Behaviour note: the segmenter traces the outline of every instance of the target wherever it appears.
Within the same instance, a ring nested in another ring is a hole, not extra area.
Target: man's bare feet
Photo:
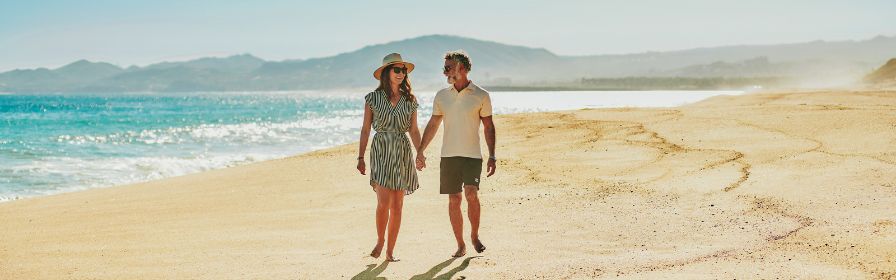
[[[378,258],[381,254],[382,249],[384,244],[380,243],[376,245],[370,254],[371,257]]]
[[[474,249],[478,252],[476,253],[481,253],[485,251],[486,249],[486,248],[479,239],[474,239],[473,241]]]
[[[397,262],[401,260],[393,256],[392,255],[387,253],[386,261],[391,262]]]
[[[453,258],[457,258],[462,257],[466,254],[465,246],[460,246],[454,255],[452,255]]]

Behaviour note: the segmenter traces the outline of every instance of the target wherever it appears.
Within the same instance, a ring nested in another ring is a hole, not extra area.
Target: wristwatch
[[[496,157],[494,156],[490,156],[489,159],[494,160],[496,161]]]

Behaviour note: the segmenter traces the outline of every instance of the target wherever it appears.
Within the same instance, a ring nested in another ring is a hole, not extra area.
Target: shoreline
[[[91,183],[94,186],[78,185],[61,187],[55,190],[43,194],[35,195],[24,195],[21,193],[17,193],[12,196],[0,196],[0,203],[5,203],[11,201],[62,194],[67,193],[129,185],[151,182],[151,181],[193,174],[215,170],[228,168],[270,160],[283,159],[316,151],[312,149],[298,154],[279,154],[275,155],[265,154],[259,154],[245,155],[245,157],[259,157],[263,159],[250,161],[240,160],[228,162],[224,165],[220,166],[211,163],[193,162],[195,166],[189,166],[190,169],[201,169],[212,165],[212,169],[208,169],[172,175],[165,177],[147,178],[143,178],[136,180],[123,180],[127,182],[121,183],[99,184]],[[723,95],[737,95],[750,94],[750,92],[738,91],[710,90],[703,91],[683,90],[643,90],[641,91],[631,91],[649,94],[656,93],[717,93]],[[312,91],[296,91],[294,92],[283,91],[279,92],[267,92],[274,94],[307,94],[316,95],[327,94],[326,92]],[[557,112],[582,109],[556,108],[550,108],[540,112]],[[667,106],[634,106],[634,108],[660,108],[677,107],[674,105]],[[209,156],[228,157],[234,157],[239,158],[239,155],[226,155],[221,154]],[[124,94],[134,94],[145,95],[154,93],[140,92],[132,92]],[[191,92],[194,94],[202,95],[216,92]],[[712,97],[712,96],[701,99],[686,104],[696,103]],[[577,93],[582,91],[572,91],[568,92],[555,92],[559,94],[568,93]],[[244,93],[223,92],[221,94],[242,94]],[[631,107],[606,107],[609,108],[633,108]],[[115,181],[121,181],[114,178],[105,178]],[[515,112],[501,115],[517,114],[520,112]],[[520,93],[525,94],[533,93],[530,91]],[[352,144],[356,145],[357,141],[345,144]],[[182,158],[171,158],[174,160],[179,160]],[[335,146],[322,148],[324,149],[335,147]],[[250,92],[245,92],[245,94],[253,94]],[[58,94],[67,94],[65,93],[55,93]],[[97,93],[101,95],[105,93]]]
[[[441,275],[476,279],[565,278],[743,278],[884,278],[896,276],[896,195],[893,191],[896,160],[892,139],[896,139],[896,96],[886,91],[827,91],[806,93],[771,92],[712,97],[693,104],[668,108],[615,108],[501,115],[497,117],[499,164],[496,176],[484,178],[480,198],[483,202],[482,238],[489,251],[452,260],[454,241],[444,208],[447,199],[438,193],[438,163],[434,159],[420,175],[421,189],[405,199],[405,214],[396,252],[403,261],[389,264],[365,256],[376,240],[373,217],[375,200],[364,177],[353,168],[357,142],[293,156],[142,183],[10,201],[0,204],[0,220],[7,221],[0,235],[0,278],[69,278],[132,279],[185,278],[220,279],[342,279],[376,277],[395,279]],[[442,136],[437,135],[426,156],[436,159]]]

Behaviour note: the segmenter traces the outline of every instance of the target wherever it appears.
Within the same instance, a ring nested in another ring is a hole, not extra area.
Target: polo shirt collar
[[[453,85],[450,87],[453,91],[457,93],[461,93],[469,91],[473,91],[476,86],[473,82],[472,80],[471,80],[467,87],[466,87],[460,91],[457,91],[455,87]]]

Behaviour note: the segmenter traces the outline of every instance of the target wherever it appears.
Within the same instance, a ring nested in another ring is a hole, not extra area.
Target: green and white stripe
[[[372,127],[375,132],[371,146],[371,169],[370,186],[377,184],[393,190],[404,190],[407,196],[419,188],[417,175],[415,169],[413,151],[407,135],[411,124],[411,114],[415,114],[419,103],[402,96],[397,104],[393,107],[384,91],[374,91],[365,96],[366,103],[373,111]]]

